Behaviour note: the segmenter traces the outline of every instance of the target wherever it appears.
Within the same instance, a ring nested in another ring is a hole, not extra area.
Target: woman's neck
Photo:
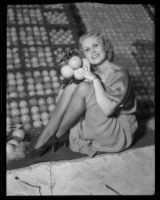
[[[107,60],[105,61],[101,64],[96,66],[94,66],[94,72],[100,76],[101,77],[104,75],[107,70],[111,67],[111,63]]]

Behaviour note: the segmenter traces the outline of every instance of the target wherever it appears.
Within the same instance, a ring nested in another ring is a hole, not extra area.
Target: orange
[[[68,65],[64,65],[61,69],[61,73],[64,78],[71,78],[73,76],[74,72],[72,68]]]
[[[12,136],[15,136],[21,139],[22,141],[24,139],[25,135],[24,131],[21,129],[17,129],[13,131]]]
[[[70,58],[68,62],[68,65],[72,67],[73,69],[77,69],[81,67],[82,65],[82,59],[78,56],[74,56]]]
[[[19,142],[18,141],[14,139],[11,139],[7,142],[10,144],[12,144],[18,146],[19,144]]]
[[[75,79],[79,80],[83,80],[84,78],[83,74],[85,73],[83,68],[79,68],[79,69],[74,70],[74,75]]]
[[[16,156],[15,149],[16,149],[14,145],[9,143],[7,143],[6,148],[6,150],[7,162],[11,160],[13,160],[17,158]]]

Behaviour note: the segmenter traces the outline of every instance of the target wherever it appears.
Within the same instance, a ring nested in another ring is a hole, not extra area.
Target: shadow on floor
[[[135,138],[131,148],[137,148],[147,146],[154,145],[155,143],[155,131],[151,130],[152,129],[147,128],[147,120],[142,120],[144,121],[139,121],[138,124],[138,129],[135,134]]]
[[[71,160],[81,158],[87,156],[76,152],[72,152],[69,147],[65,147],[63,146],[56,151],[58,152],[52,152],[50,151],[41,157],[35,160],[27,159],[26,158],[18,160],[12,161],[11,162],[7,164],[7,170],[11,170],[15,169],[22,168],[29,166],[33,164],[43,162],[54,161]],[[140,121],[139,123],[139,127],[136,133],[136,136],[132,146],[130,147],[131,149],[136,148],[138,148],[146,146],[154,145],[155,142],[154,139],[155,134],[154,131],[148,130],[146,124],[147,124],[146,121]],[[33,146],[35,143],[37,139],[37,137],[33,137],[35,138],[32,138],[31,146]],[[68,139],[68,135],[67,134],[66,139]]]

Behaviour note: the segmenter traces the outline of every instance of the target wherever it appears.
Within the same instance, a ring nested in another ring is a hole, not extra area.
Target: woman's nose
[[[95,48],[93,47],[91,50],[92,55],[95,51]]]

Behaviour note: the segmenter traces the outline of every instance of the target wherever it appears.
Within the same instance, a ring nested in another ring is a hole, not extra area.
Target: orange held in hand
[[[68,65],[64,65],[61,69],[61,73],[64,78],[71,78],[73,76],[74,72],[74,70]]]
[[[75,79],[79,80],[83,80],[84,78],[84,74],[85,72],[83,68],[79,68],[79,69],[74,70],[74,75]]]
[[[73,69],[77,69],[81,67],[83,62],[82,63],[82,59],[78,56],[74,56],[70,58],[68,62],[68,65],[72,67]]]

